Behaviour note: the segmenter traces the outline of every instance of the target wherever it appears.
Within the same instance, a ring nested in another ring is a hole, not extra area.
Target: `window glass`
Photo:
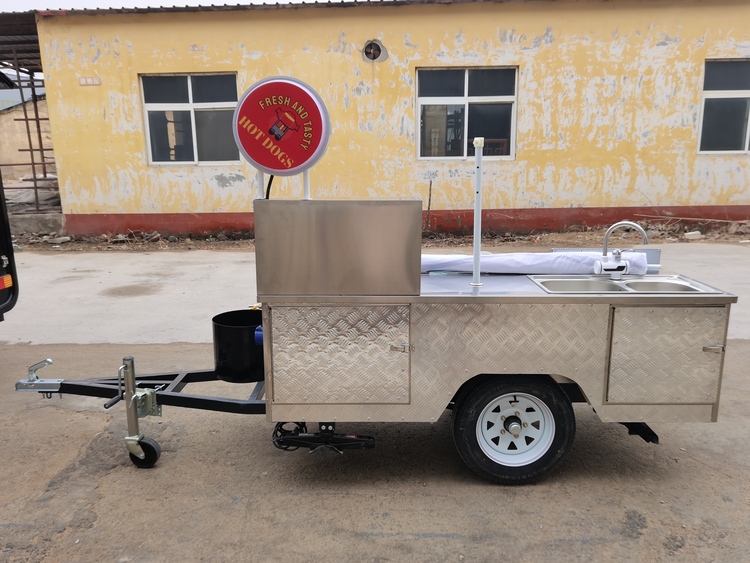
[[[726,151],[749,150],[745,145],[750,105],[750,98],[709,98],[704,101],[703,125],[700,149],[702,151]]]
[[[468,96],[511,96],[515,95],[515,69],[469,69]]]
[[[151,151],[149,163],[162,163],[235,162],[240,160],[239,151],[235,145],[232,129],[232,117],[238,100],[236,74],[197,74],[193,75],[141,75],[144,98],[144,111]]]
[[[473,139],[477,137],[485,137],[484,155],[514,157],[515,115],[517,68],[471,68],[467,69],[417,69],[418,89],[417,103],[420,116],[419,158],[451,157],[466,158],[474,154]]]
[[[474,137],[484,137],[485,141],[483,155],[510,155],[510,143],[512,112],[512,103],[494,103],[492,104],[469,104],[467,151],[468,156],[474,156],[475,152],[473,142]]]
[[[142,81],[144,93],[144,101],[147,103],[189,103],[187,76],[143,76]]]
[[[237,101],[237,92],[236,77],[233,75],[196,75],[191,77],[191,81],[193,98],[193,103],[228,102]]]
[[[421,115],[422,127],[421,156],[426,157],[453,156],[463,156],[464,105],[423,105]]]
[[[704,90],[708,91],[729,90],[750,90],[750,61],[706,61],[705,73]]]
[[[459,97],[464,95],[464,89],[465,71],[461,69],[459,70],[420,70],[418,76],[418,95],[421,97]]]
[[[239,159],[239,152],[234,140],[232,129],[233,110],[196,110],[195,115],[198,161],[235,161]]]
[[[725,61],[706,61],[703,97],[703,116],[699,152],[746,152],[750,150],[748,146],[748,122],[750,118],[750,60],[729,60]]]
[[[192,137],[191,111],[149,111],[148,116],[152,158],[154,162],[189,161],[194,161]]]

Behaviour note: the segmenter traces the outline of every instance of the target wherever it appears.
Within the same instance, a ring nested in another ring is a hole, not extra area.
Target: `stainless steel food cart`
[[[256,345],[246,340],[251,331],[263,350],[244,366],[224,369],[217,351],[217,370],[136,376],[132,357],[124,359],[118,377],[81,381],[39,380],[34,367],[16,389],[93,395],[110,399],[108,407],[124,397],[129,421],[126,443],[134,464],[149,468],[159,459],[159,445],[139,433],[138,417],[159,414],[164,405],[263,415],[273,425],[272,442],[281,449],[311,448],[338,451],[375,447],[374,437],[339,434],[337,426],[350,422],[434,422],[448,409],[452,410],[452,428],[458,453],[471,469],[486,479],[503,483],[533,482],[555,467],[571,447],[575,433],[574,402],[588,403],[603,422],[619,422],[649,442],[659,441],[648,423],[717,421],[730,307],[737,297],[687,277],[629,273],[627,255],[604,248],[591,271],[570,274],[544,270],[544,264],[524,273],[480,273],[477,279],[461,271],[423,268],[421,258],[422,203],[414,201],[257,200],[255,204],[258,310],[235,327],[242,335],[241,351]],[[252,387],[247,401],[187,394],[186,385],[218,379],[244,383]]]

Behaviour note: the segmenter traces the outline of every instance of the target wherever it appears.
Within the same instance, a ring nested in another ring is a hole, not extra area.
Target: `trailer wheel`
[[[455,443],[460,456],[471,469],[483,478],[503,484],[518,484],[536,481],[556,466],[571,448],[575,433],[575,419],[571,403],[565,394],[553,380],[536,376],[497,377],[479,383],[462,396],[453,411],[453,431]]]
[[[161,454],[161,449],[159,444],[154,440],[144,436],[138,443],[142,449],[145,455],[145,459],[141,459],[137,456],[131,453],[129,454],[131,462],[138,468],[151,468],[156,464]]]

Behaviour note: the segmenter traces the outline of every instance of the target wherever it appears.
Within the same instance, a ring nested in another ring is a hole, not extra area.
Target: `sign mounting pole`
[[[482,161],[484,142],[484,137],[476,137],[473,142],[475,150],[475,192],[474,215],[473,248],[473,280],[470,285],[473,286],[474,293],[478,293],[479,288],[482,284],[480,280],[481,229],[482,211],[482,204],[481,200],[482,194]]]

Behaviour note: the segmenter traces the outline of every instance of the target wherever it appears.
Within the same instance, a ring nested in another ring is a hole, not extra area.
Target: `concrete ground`
[[[155,469],[139,471],[130,464],[121,439],[127,432],[122,404],[104,412],[103,400],[69,396],[44,400],[37,395],[11,392],[15,381],[25,376],[27,366],[43,358],[52,357],[56,363],[40,372],[41,377],[73,379],[115,374],[123,356],[134,355],[138,373],[212,368],[211,316],[255,303],[254,256],[250,253],[197,251],[182,253],[17,253],[21,292],[19,303],[0,326],[0,447],[5,454],[0,469],[0,561],[84,562],[101,561],[545,561],[750,561],[750,443],[747,439],[747,406],[750,396],[750,246],[690,243],[662,246],[662,273],[681,273],[740,296],[731,316],[719,421],[714,424],[654,424],[662,444],[647,444],[618,425],[601,423],[589,407],[577,406],[578,431],[572,452],[553,475],[539,484],[520,487],[496,487],[474,476],[459,459],[452,442],[447,413],[435,424],[342,424],[342,431],[376,436],[378,446],[371,451],[314,454],[277,451],[270,442],[272,426],[262,418],[165,407],[163,418],[142,419],[142,431],[160,442],[164,454]],[[243,386],[216,383],[207,392],[237,391]]]

